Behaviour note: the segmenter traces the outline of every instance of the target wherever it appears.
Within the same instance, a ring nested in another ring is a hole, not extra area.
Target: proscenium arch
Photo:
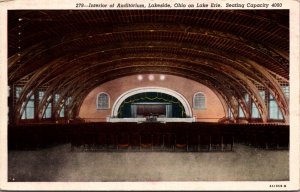
[[[184,108],[187,117],[191,117],[193,116],[191,108],[188,102],[184,96],[177,92],[173,90],[167,88],[161,87],[138,87],[140,88],[135,88],[127,91],[123,93],[123,94],[119,96],[113,105],[112,110],[111,116],[112,118],[117,117],[119,108],[123,102],[124,101],[129,97],[140,93],[153,92],[157,92],[166,94],[170,95],[174,97],[180,101]]]

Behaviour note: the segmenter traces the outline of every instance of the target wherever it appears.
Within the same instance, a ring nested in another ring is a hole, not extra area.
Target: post
[[[153,151],[153,134],[151,134],[151,151]]]
[[[176,138],[177,138],[175,134],[174,142],[173,151],[177,150],[176,149],[176,143],[177,145]]]
[[[118,133],[116,136],[116,142],[117,150],[119,150],[118,141]]]
[[[223,146],[224,148],[223,143],[223,136],[221,136],[221,151],[224,151],[224,149]]]
[[[234,137],[232,137],[231,150],[232,151],[233,151],[234,143]]]
[[[141,135],[139,133],[139,151],[141,151],[141,143],[142,145],[141,139]]]
[[[209,150],[210,152],[212,150],[211,137],[210,135],[210,139]]]
[[[188,145],[189,141],[188,143],[189,139],[188,141],[188,135],[186,135],[186,149],[187,153],[189,149],[188,150]]]
[[[164,139],[165,135],[163,133],[163,148],[164,150],[164,146],[165,144]]]
[[[198,140],[197,151],[200,151],[201,137],[202,136],[198,135]]]

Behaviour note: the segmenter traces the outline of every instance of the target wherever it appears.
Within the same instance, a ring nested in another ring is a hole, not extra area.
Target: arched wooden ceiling
[[[131,74],[158,72],[183,76],[203,83],[219,94],[237,116],[237,101],[241,105],[247,117],[248,112],[243,97],[243,93],[249,93],[259,107],[262,117],[266,118],[267,108],[258,93],[258,86],[263,87],[275,96],[285,118],[288,116],[288,103],[280,87],[282,81],[288,83],[289,79],[289,12],[285,10],[250,11],[232,10],[86,10],[18,10],[8,12],[8,73],[9,85],[24,83],[24,90],[19,102],[17,113],[21,110],[22,103],[28,98],[28,94],[42,87],[46,87],[46,96],[40,106],[40,111],[47,100],[47,96],[57,92],[64,97],[71,95],[74,99],[72,109],[77,110],[85,96],[95,87],[109,80]]]

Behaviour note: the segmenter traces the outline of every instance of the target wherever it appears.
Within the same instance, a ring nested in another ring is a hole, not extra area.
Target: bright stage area
[[[191,152],[133,152],[124,150],[120,152],[70,152],[70,144],[66,144],[46,149],[33,151],[10,151],[8,154],[8,177],[10,181],[69,181],[73,182],[102,181],[244,181],[289,180],[289,150],[269,150],[257,149],[242,145],[235,145],[235,152],[203,152],[199,153]]]
[[[139,118],[108,118],[108,122],[135,122],[139,123],[146,122],[151,122],[151,121],[163,123],[170,122],[195,122],[195,118],[170,118],[152,117],[143,117]]]

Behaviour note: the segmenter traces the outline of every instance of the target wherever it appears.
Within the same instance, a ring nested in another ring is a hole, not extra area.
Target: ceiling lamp
[[[155,80],[154,79],[154,74],[153,76],[152,74],[148,76],[148,79],[151,81]]]

